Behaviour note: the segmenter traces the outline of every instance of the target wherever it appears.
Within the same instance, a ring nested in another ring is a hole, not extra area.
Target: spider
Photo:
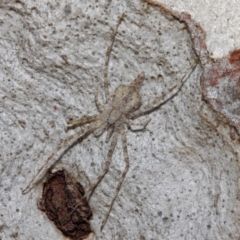
[[[91,186],[89,192],[88,199],[89,201],[94,191],[107,173],[110,165],[113,153],[119,138],[121,138],[125,167],[119,182],[117,186],[115,194],[110,204],[107,212],[101,226],[101,230],[102,230],[107,220],[129,168],[129,158],[128,154],[126,132],[125,130],[126,126],[132,131],[136,131],[131,126],[137,126],[141,130],[145,129],[146,125],[150,122],[150,118],[139,123],[132,123],[133,120],[154,110],[174,97],[180,90],[184,83],[195,68],[196,62],[189,72],[183,76],[179,84],[173,86],[168,92],[169,95],[165,94],[154,99],[153,102],[141,108],[140,107],[142,103],[141,99],[140,90],[146,75],[142,72],[128,85],[120,84],[115,90],[112,96],[110,96],[109,89],[108,74],[108,70],[110,55],[118,28],[124,17],[123,13],[119,19],[111,37],[111,43],[106,52],[106,57],[104,69],[104,90],[107,104],[103,105],[98,101],[98,91],[96,91],[94,95],[97,108],[100,113],[90,116],[84,116],[77,120],[70,120],[66,123],[71,127],[78,127],[86,125],[87,126],[78,132],[68,137],[60,143],[53,153],[48,157],[44,165],[33,178],[23,192],[26,193],[32,189],[40,179],[44,176],[47,171],[56,161],[56,155],[59,151],[67,146],[71,140],[82,140],[92,133],[96,137],[101,136],[104,131],[107,131],[106,140],[107,144],[111,140],[104,168],[102,172]]]

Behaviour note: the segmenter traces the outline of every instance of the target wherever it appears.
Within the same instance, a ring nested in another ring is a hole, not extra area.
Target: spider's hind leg
[[[86,137],[95,130],[98,126],[94,125],[90,125],[83,129],[82,129],[78,132],[72,135],[71,135],[65,139],[59,144],[55,150],[47,159],[44,163],[44,164],[39,170],[37,173],[29,183],[26,188],[22,191],[23,193],[24,194],[30,191],[38,182],[45,174],[56,162],[59,159],[55,156],[58,154],[58,157],[61,149],[63,149],[68,146],[71,146],[71,141],[75,141],[78,139],[83,139]]]
[[[125,177],[128,171],[129,167],[129,159],[127,147],[127,140],[125,130],[123,126],[122,125],[121,132],[121,138],[123,150],[124,158],[126,164],[120,180],[117,186],[115,194],[111,202],[107,213],[106,214],[101,226],[101,231],[105,225],[106,222],[112,209],[114,203],[117,197],[120,190]]]
[[[118,132],[114,132],[114,134],[112,138],[112,140],[109,151],[108,150],[107,160],[106,160],[104,169],[102,173],[100,174],[95,182],[96,183],[93,183],[89,190],[88,201],[89,201],[94,191],[104,177],[107,173],[109,169],[110,164],[115,147],[118,139]]]

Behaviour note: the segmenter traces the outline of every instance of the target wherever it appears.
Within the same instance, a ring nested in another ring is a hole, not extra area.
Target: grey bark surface
[[[155,97],[167,92],[173,85],[177,84],[193,64],[195,59],[189,35],[184,24],[161,12],[157,8],[137,0],[131,1],[111,1],[107,0],[95,1],[28,1],[24,4],[19,1],[2,1],[0,9],[0,54],[0,76],[1,80],[0,95],[1,158],[0,163],[0,239],[35,239],[39,240],[66,239],[37,207],[37,200],[41,197],[43,178],[30,193],[23,195],[22,191],[61,141],[79,129],[66,131],[66,120],[70,118],[77,119],[83,116],[97,113],[94,98],[95,87],[100,86],[101,99],[104,103],[104,91],[102,87],[105,54],[118,18],[124,11],[126,15],[119,28],[110,60],[109,73],[110,93],[120,84],[128,84],[143,70],[147,76],[141,91],[143,107],[152,101]],[[202,72],[199,65],[175,97],[142,119],[152,118],[145,131],[133,132],[127,130],[128,148],[130,160],[130,167],[104,229],[100,232],[100,226],[114,193],[124,165],[121,143],[116,146],[109,172],[95,192],[90,202],[93,213],[92,227],[97,239],[167,239],[171,240],[188,239],[236,239],[240,238],[239,221],[239,161],[238,145],[229,137],[229,126],[219,123],[217,129],[211,111],[203,100],[199,80]],[[102,170],[109,147],[105,142],[105,132],[99,139],[91,135],[73,148],[66,152],[56,164],[57,169],[63,167],[82,183],[86,191]]]

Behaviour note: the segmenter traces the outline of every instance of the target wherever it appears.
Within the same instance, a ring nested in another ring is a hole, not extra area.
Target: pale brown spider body
[[[139,91],[141,86],[144,79],[144,74],[143,72],[129,85],[120,85],[116,88],[114,93],[112,97],[112,102],[108,105],[110,106],[110,110],[107,117],[107,123],[110,125],[116,124],[117,125],[124,123],[124,119],[125,119],[129,118],[129,114],[137,110],[141,105],[141,97]]]
[[[104,86],[106,101],[106,105],[102,105],[99,101],[97,91],[95,93],[95,99],[96,105],[100,113],[90,116],[84,116],[77,120],[70,120],[66,123],[72,128],[78,127],[86,125],[86,126],[76,133],[68,137],[60,143],[53,153],[49,156],[44,165],[38,172],[23,191],[23,193],[26,193],[35,186],[38,181],[42,178],[52,165],[56,162],[58,153],[69,145],[73,145],[78,139],[82,140],[93,133],[95,137],[99,137],[105,131],[107,131],[106,142],[107,142],[111,139],[110,145],[104,168],[102,172],[91,186],[88,195],[88,199],[89,201],[95,189],[102,180],[108,171],[114,150],[119,137],[120,135],[123,150],[123,154],[125,162],[125,167],[119,182],[117,186],[115,195],[110,204],[110,206],[102,224],[101,229],[103,228],[107,220],[126,174],[129,168],[129,159],[127,147],[127,141],[125,128],[126,124],[131,131],[133,126],[137,126],[139,130],[143,130],[150,121],[149,119],[139,123],[134,123],[131,121],[139,117],[152,111],[174,97],[180,90],[186,80],[197,64],[195,64],[188,73],[184,75],[179,84],[175,85],[168,90],[169,95],[164,94],[160,97],[156,97],[151,103],[141,108],[142,101],[140,91],[144,78],[144,72],[140,73],[135,80],[128,85],[119,85],[115,90],[111,98],[109,93],[108,72],[108,68],[111,51],[118,27],[122,20],[124,15],[122,15],[119,20],[112,36],[111,44],[107,50],[104,72]],[[75,142],[71,143],[72,139]]]
[[[112,101],[112,108],[116,108],[116,112],[121,113],[126,116],[130,113],[134,112],[136,110],[140,107],[142,102],[141,97],[139,92],[142,85],[142,83],[144,79],[144,74],[143,72],[129,85],[121,85],[117,87],[114,93]]]

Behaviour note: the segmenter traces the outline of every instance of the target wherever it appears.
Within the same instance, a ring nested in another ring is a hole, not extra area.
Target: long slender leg
[[[180,84],[176,85],[173,86],[167,93],[162,95],[162,96],[155,98],[154,101],[147,105],[143,107],[129,115],[129,118],[134,119],[141,116],[167,102],[177,95],[180,90],[189,77],[196,67],[198,62],[197,60],[194,65],[182,78],[180,82]]]
[[[99,128],[94,131],[93,134],[96,138],[97,137],[101,136],[106,129],[107,128],[107,124],[106,123],[102,123],[101,127],[100,125]]]
[[[44,164],[40,169],[38,172],[30,182],[26,188],[21,192],[24,193],[24,194],[30,191],[44,175],[48,170],[56,161],[55,155],[63,148],[73,139],[77,139],[86,135],[87,135],[96,129],[99,126],[94,126],[90,125],[85,129],[83,129],[76,133],[68,137],[60,143],[53,153],[48,157]]]
[[[107,131],[107,133],[106,137],[105,142],[108,143],[111,137],[114,130],[114,126],[110,126]]]
[[[125,131],[124,126],[122,126],[121,131],[121,138],[123,149],[124,159],[126,164],[120,180],[117,186],[114,198],[112,200],[109,208],[107,214],[106,214],[101,226],[101,230],[102,230],[107,220],[112,209],[114,203],[116,199],[121,187],[127,172],[128,172],[129,168],[129,159],[127,147],[127,140]]]
[[[118,132],[114,132],[114,133],[110,147],[109,152],[108,150],[107,160],[106,160],[104,169],[100,176],[99,176],[95,182],[90,188],[89,192],[90,192],[88,196],[88,201],[89,201],[94,191],[106,174],[108,172],[112,156],[117,142],[119,133]]]
[[[95,103],[99,112],[103,112],[104,110],[104,105],[100,103],[99,98],[98,100],[99,87],[96,87],[94,95],[95,101]]]
[[[109,102],[110,98],[109,89],[108,74],[108,70],[110,55],[117,32],[119,26],[122,20],[123,20],[124,14],[122,14],[118,21],[114,31],[112,35],[111,43],[107,50],[106,55],[105,65],[104,70],[104,85],[105,95],[107,103]]]
[[[88,116],[83,116],[82,118],[75,120],[68,120],[67,123],[69,125],[71,125],[71,127],[78,127],[83,125],[87,123],[90,123],[99,119],[99,114],[94,114],[96,115]]]
[[[149,117],[147,120],[139,122],[140,123],[135,123],[129,120],[126,121],[127,126],[128,126],[131,131],[136,131],[143,130],[145,129],[147,125],[151,120]],[[135,127],[137,128],[132,128]]]

